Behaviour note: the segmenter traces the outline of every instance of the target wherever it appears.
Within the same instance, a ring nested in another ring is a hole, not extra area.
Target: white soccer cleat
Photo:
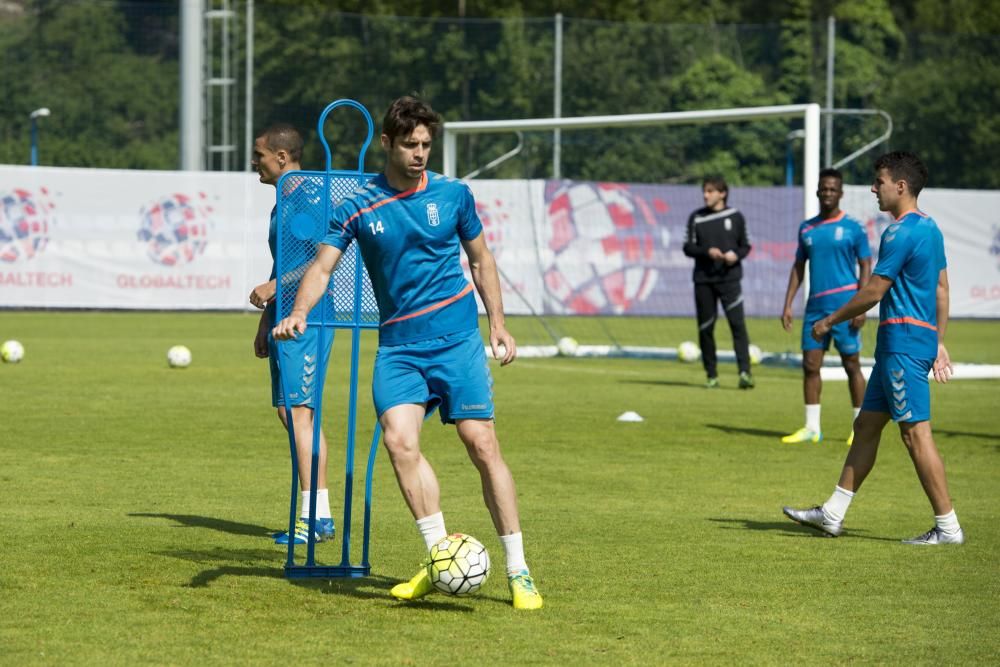
[[[813,528],[830,537],[838,537],[842,532],[842,521],[835,521],[827,517],[822,507],[818,506],[806,509],[798,510],[787,506],[783,508],[783,513],[792,520],[802,525]]]
[[[955,544],[960,545],[964,543],[964,533],[960,527],[956,533],[946,533],[935,526],[924,534],[907,540],[901,541],[905,544],[918,545],[932,545]]]

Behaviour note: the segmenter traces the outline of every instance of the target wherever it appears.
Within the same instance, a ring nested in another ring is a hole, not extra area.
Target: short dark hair
[[[819,173],[819,180],[822,180],[824,178],[834,178],[838,180],[842,186],[843,182],[843,175],[841,171],[837,169],[833,168],[823,168]]]
[[[441,124],[441,117],[428,104],[413,96],[403,96],[393,101],[386,112],[382,125],[382,133],[387,136],[392,145],[397,137],[410,135],[418,125],[425,125],[434,138]]]
[[[264,138],[268,148],[272,151],[285,150],[293,162],[301,162],[304,142],[301,134],[295,127],[287,123],[275,123],[263,131],[259,136]]]
[[[928,181],[928,171],[926,167],[916,154],[906,151],[893,151],[880,156],[875,160],[874,167],[875,173],[885,168],[894,180],[902,180],[907,182],[910,192],[916,198]]]

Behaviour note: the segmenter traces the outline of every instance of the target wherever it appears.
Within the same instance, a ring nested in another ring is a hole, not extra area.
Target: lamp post
[[[38,140],[37,119],[41,117],[46,117],[50,116],[50,109],[43,107],[32,111],[30,115],[31,127],[31,140],[30,163],[33,167],[38,165]]]

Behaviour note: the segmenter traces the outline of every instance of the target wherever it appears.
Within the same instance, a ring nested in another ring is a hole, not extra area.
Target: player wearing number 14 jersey
[[[301,282],[291,314],[274,328],[275,338],[292,339],[306,332],[305,316],[319,300],[340,257],[351,242],[357,242],[373,286],[380,313],[379,345],[373,377],[373,398],[396,479],[428,550],[447,536],[436,475],[420,449],[420,434],[424,418],[437,408],[444,423],[453,423],[481,477],[484,498],[505,553],[509,586],[516,609],[539,609],[543,604],[525,560],[514,481],[499,449],[493,418],[492,379],[478,328],[478,313],[472,285],[465,279],[460,262],[460,247],[467,253],[472,278],[488,315],[492,353],[504,366],[516,359],[516,341],[505,328],[498,273],[493,255],[487,248],[471,191],[461,182],[426,170],[432,140],[441,119],[428,105],[410,96],[393,101],[384,119],[381,143],[387,157],[384,172],[338,205],[314,262]],[[396,599],[415,600],[435,590],[424,566],[411,580],[396,585],[390,592]]]

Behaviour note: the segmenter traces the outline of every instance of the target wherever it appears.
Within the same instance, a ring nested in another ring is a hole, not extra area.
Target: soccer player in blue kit
[[[790,273],[781,320],[786,332],[792,329],[794,298],[803,280],[807,260],[809,269],[809,294],[803,320],[801,340],[805,413],[805,427],[781,439],[785,443],[821,442],[823,438],[820,422],[822,380],[820,374],[824,355],[832,339],[841,356],[842,364],[848,376],[848,385],[855,419],[859,413],[865,389],[865,381],[861,371],[859,355],[861,348],[860,329],[866,319],[864,313],[834,326],[822,341],[813,340],[811,333],[813,324],[846,303],[868,280],[871,274],[871,256],[866,232],[860,222],[846,215],[839,206],[843,193],[843,177],[839,170],[827,168],[820,172],[817,194],[820,205],[820,214],[800,224],[795,262]],[[853,441],[853,430],[847,440],[849,446]]]
[[[248,297],[252,305],[263,310],[254,343],[256,357],[269,359],[273,405],[284,428],[289,428],[287,405],[291,404],[291,421],[295,437],[301,494],[300,520],[295,523],[294,538],[296,544],[306,543],[308,537],[309,497],[311,489],[311,464],[313,433],[313,397],[310,390],[317,369],[324,368],[323,360],[308,359],[309,351],[316,349],[315,331],[293,343],[277,346],[270,334],[275,321],[276,266],[273,262],[269,280],[255,287]],[[287,172],[299,170],[303,146],[301,134],[291,125],[279,123],[269,127],[256,138],[253,149],[252,165],[259,175],[260,182],[276,187],[279,179]],[[315,529],[317,542],[332,537],[335,530],[330,508],[326,476],[327,458],[327,442],[321,430],[317,482],[317,503]],[[289,384],[297,389],[286,400],[282,392],[278,366],[286,368],[286,375],[301,380]],[[271,210],[268,242],[273,261],[276,255],[277,238],[276,209]],[[288,535],[282,531],[274,540],[279,544],[287,544]],[[329,337],[324,355],[328,355],[333,337]],[[286,187],[297,187],[301,185],[286,180]]]
[[[916,545],[963,544],[964,536],[950,499],[944,465],[934,441],[930,423],[930,397],[928,375],[932,373],[936,381],[946,383],[952,372],[949,354],[943,342],[948,320],[949,288],[943,238],[934,220],[918,209],[917,198],[927,180],[928,170],[914,153],[895,151],[883,155],[875,161],[875,178],[872,188],[881,210],[892,214],[895,220],[882,234],[878,262],[870,280],[848,303],[813,325],[812,336],[821,341],[837,323],[846,321],[880,303],[880,318],[874,364],[860,413],[854,424],[855,438],[832,496],[822,505],[806,509],[783,508],[784,513],[793,520],[835,538],[843,532],[842,523],[850,503],[874,465],[882,431],[890,419],[897,422],[903,440],[935,515],[935,526],[923,534],[903,542]]]
[[[489,341],[494,356],[505,366],[516,359],[516,341],[505,328],[498,273],[492,253],[488,250],[471,191],[463,182],[427,171],[427,161],[441,117],[425,103],[413,97],[402,97],[392,102],[383,120],[381,144],[387,156],[384,171],[338,205],[314,262],[303,277],[291,314],[275,326],[274,337],[285,341],[305,334],[307,314],[320,299],[344,250],[355,240],[369,274],[380,311],[379,345],[373,376],[373,397],[389,457],[402,493],[428,549],[447,536],[436,475],[420,449],[420,433],[425,417],[438,408],[443,423],[453,423],[481,477],[484,499],[505,552],[509,587],[515,609],[539,609],[544,604],[526,564],[513,476],[501,455],[495,428],[491,375],[479,332],[476,300],[460,266],[460,245],[467,254],[472,277],[489,319]],[[398,599],[415,600],[435,591],[423,567],[410,581],[397,584],[390,593]]]

